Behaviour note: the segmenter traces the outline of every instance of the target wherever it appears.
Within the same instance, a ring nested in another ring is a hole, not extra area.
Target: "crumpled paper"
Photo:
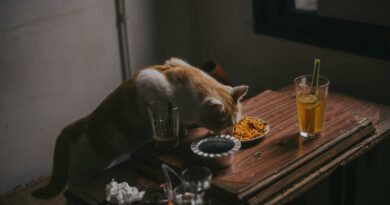
[[[144,197],[145,191],[138,192],[140,191],[136,188],[138,187],[133,187],[129,186],[127,182],[117,183],[113,178],[110,183],[106,185],[106,199],[107,201],[112,203],[116,203],[120,205],[125,205],[130,204],[134,202],[139,201]]]

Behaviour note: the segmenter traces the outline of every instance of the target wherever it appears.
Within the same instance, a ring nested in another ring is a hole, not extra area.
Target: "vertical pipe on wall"
[[[117,19],[118,35],[120,54],[121,62],[122,74],[122,78],[124,82],[131,74],[130,61],[130,54],[128,44],[128,38],[127,29],[126,18],[125,5],[125,1],[123,0],[115,0],[116,11]]]

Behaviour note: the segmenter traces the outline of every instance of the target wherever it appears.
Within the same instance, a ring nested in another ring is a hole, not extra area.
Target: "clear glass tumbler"
[[[188,187],[192,189],[196,189],[194,191],[203,195],[205,191],[211,187],[212,179],[212,173],[210,169],[206,167],[202,166],[193,166],[187,168],[182,171],[181,176],[183,186]]]
[[[296,97],[296,102],[298,119],[300,132],[300,135],[305,138],[314,138],[318,137],[323,129],[325,117],[327,94],[328,96],[329,80],[325,77],[319,76],[318,82],[318,86],[314,85],[312,87],[312,75],[304,75],[296,78],[294,81]]]
[[[181,185],[179,185],[173,189],[173,201],[174,205],[204,205],[204,202],[203,195],[200,194],[195,192],[195,188]]]
[[[160,152],[169,152],[174,150],[178,146],[179,142],[179,122],[177,109],[173,110],[164,112],[156,112],[148,108],[148,112],[150,117],[152,127],[153,135],[154,142],[156,150]]]

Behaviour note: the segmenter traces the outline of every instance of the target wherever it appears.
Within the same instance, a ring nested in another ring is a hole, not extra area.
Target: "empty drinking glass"
[[[195,192],[196,188],[195,187],[179,185],[180,186],[175,187],[173,191],[173,197],[174,205],[202,205],[204,204],[203,195],[200,194]]]
[[[172,107],[172,104],[170,103],[166,111],[154,111],[148,107],[148,111],[151,121],[153,136],[154,141],[156,150],[166,152],[174,150],[178,146],[179,140],[179,116],[178,107]]]
[[[181,175],[183,186],[193,189],[197,193],[202,193],[202,194],[208,189],[211,187],[212,175],[212,173],[210,169],[206,167],[200,166],[191,166],[193,167],[186,168],[181,174]]]

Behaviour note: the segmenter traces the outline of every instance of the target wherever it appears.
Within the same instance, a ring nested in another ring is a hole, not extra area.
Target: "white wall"
[[[121,82],[121,77],[114,1],[96,0],[71,0],[66,2],[57,0],[41,0],[31,1],[9,0],[0,2],[0,194],[16,185],[25,183],[39,176],[50,174],[55,139],[63,127],[74,120],[91,112],[105,96]]]

